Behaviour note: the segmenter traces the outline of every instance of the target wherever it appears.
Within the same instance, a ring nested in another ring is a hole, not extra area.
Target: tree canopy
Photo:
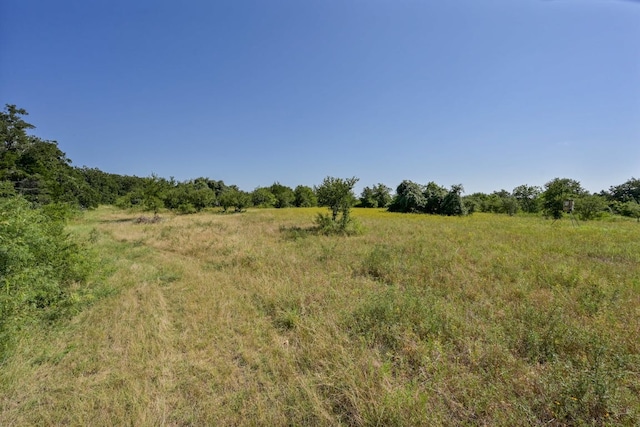
[[[543,209],[546,215],[559,220],[563,215],[563,210],[564,202],[567,200],[576,198],[587,193],[582,187],[578,181],[566,178],[555,178],[545,184],[545,189],[541,196]]]

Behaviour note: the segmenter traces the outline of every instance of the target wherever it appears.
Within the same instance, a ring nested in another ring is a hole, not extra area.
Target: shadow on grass
[[[317,236],[322,234],[320,228],[316,226],[308,227],[302,227],[294,226],[290,227],[284,226],[280,226],[280,230],[285,240],[290,240],[294,241],[306,238],[310,236]]]
[[[361,229],[349,229],[345,230],[338,228],[332,228],[316,226],[306,227],[302,227],[294,226],[290,227],[284,226],[280,226],[280,232],[282,233],[285,240],[290,240],[294,241],[306,238],[310,236],[327,236],[346,237],[361,234]]]
[[[138,217],[130,218],[108,219],[103,219],[98,222],[103,223],[115,223],[113,224],[122,223],[148,224],[158,223],[162,221],[162,217],[156,215],[149,217],[143,215]]]
[[[102,219],[98,221],[101,223],[106,223],[104,224],[111,223],[120,223],[133,222],[137,219],[135,218],[120,218],[118,219]]]

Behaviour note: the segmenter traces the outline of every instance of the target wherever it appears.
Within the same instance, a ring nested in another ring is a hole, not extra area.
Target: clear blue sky
[[[147,176],[152,173],[181,180],[205,176],[250,190],[277,182],[290,186],[319,184],[325,176],[360,177],[359,188],[381,182],[394,188],[405,178],[424,184],[432,180],[445,187],[462,182],[467,193],[511,189],[520,184],[541,185],[555,177],[574,178],[590,191],[599,191],[640,176],[640,2],[617,0],[251,0],[204,1],[122,0],[1,0],[0,5],[0,100],[26,109],[39,137],[55,140],[76,166],[88,166],[114,173]]]

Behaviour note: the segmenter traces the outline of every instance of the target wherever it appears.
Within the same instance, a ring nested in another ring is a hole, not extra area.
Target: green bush
[[[0,359],[4,356],[17,332],[25,325],[39,321],[49,321],[58,317],[68,309],[76,297],[70,289],[71,284],[84,280],[88,272],[88,265],[80,247],[71,240],[64,230],[65,221],[71,213],[70,208],[59,205],[52,205],[42,209],[35,209],[23,197],[0,198]]]
[[[331,216],[320,214],[316,217],[316,224],[323,234],[356,234],[362,231],[360,228],[352,219],[350,215],[352,207],[355,205],[356,199],[353,193],[353,188],[358,179],[354,177],[349,179],[345,179],[330,177],[326,177],[321,185],[314,188],[316,193],[319,205],[328,207],[331,212]]]
[[[360,223],[356,220],[346,215],[341,216],[339,221],[334,221],[329,214],[318,213],[315,219],[315,223],[319,232],[325,235],[355,235],[362,234],[363,229]]]

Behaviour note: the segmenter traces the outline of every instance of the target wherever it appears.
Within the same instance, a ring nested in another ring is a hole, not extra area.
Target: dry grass
[[[189,216],[165,215],[159,224],[135,224],[136,215],[102,207],[75,224],[72,230],[82,238],[91,238],[101,255],[103,275],[95,280],[114,291],[65,324],[26,336],[0,374],[0,425],[573,425],[635,425],[640,422],[640,228],[633,222],[591,223],[575,228],[568,223],[484,215],[456,218],[393,214],[375,210],[356,210],[355,215],[367,230],[361,236],[329,237],[309,233],[317,209],[255,210],[239,215],[200,214]]]

